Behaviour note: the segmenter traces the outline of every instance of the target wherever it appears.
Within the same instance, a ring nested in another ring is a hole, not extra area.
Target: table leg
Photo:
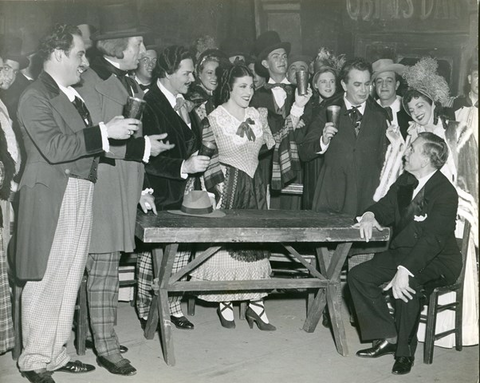
[[[314,332],[322,314],[326,304],[326,298],[325,289],[320,289],[317,294],[313,302],[309,308],[307,316],[303,328],[303,330],[309,333]]]
[[[148,317],[144,332],[145,338],[150,340],[154,338],[154,335],[158,326],[158,301],[157,297],[159,293],[159,285],[158,280],[159,268],[162,262],[163,256],[163,250],[160,246],[152,250],[152,258],[153,282],[152,286],[154,294],[150,308]]]
[[[308,313],[303,329],[307,332],[313,332],[319,321],[326,304],[328,304],[329,312],[331,320],[333,333],[336,344],[337,350],[340,354],[345,356],[348,352],[345,330],[341,313],[342,308],[340,275],[341,269],[346,259],[351,247],[352,243],[343,243],[338,245],[331,257],[329,263],[327,250],[321,249],[317,250],[320,260],[319,265],[321,272],[330,282],[328,287],[319,291]]]
[[[327,302],[329,309],[330,319],[333,333],[338,353],[344,356],[348,356],[348,348],[347,344],[344,324],[342,316],[342,308],[341,287],[341,283],[336,283],[328,286],[326,290],[326,294]]]
[[[170,244],[166,246],[165,255],[162,260],[161,266],[158,274],[159,282],[158,310],[160,333],[160,340],[162,347],[164,358],[167,364],[174,367],[175,363],[174,349],[172,335],[172,324],[170,318],[170,313],[168,297],[168,282],[172,272],[173,265],[178,249],[178,244]]]

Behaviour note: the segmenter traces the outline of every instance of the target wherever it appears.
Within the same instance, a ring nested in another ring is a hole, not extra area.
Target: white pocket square
[[[426,220],[428,215],[426,213],[425,215],[421,216],[423,215],[414,215],[414,221],[418,222],[422,222],[422,221]]]

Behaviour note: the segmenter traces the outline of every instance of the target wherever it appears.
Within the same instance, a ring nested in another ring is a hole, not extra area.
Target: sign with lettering
[[[346,8],[348,15],[351,20],[358,21],[393,20],[409,19],[430,20],[438,22],[440,20],[464,20],[469,11],[469,0],[346,0]]]

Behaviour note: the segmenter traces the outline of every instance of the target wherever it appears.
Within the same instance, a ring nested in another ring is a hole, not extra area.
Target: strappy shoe
[[[249,306],[246,311],[245,316],[250,328],[252,329],[253,327],[253,323],[255,322],[258,328],[262,331],[275,331],[276,327],[269,323],[264,322],[260,317],[264,315],[265,311],[263,304],[260,304],[256,302],[255,302],[250,301]],[[259,316],[250,306],[255,306],[263,308]]]
[[[236,325],[234,320],[231,321],[226,319],[225,318],[222,313],[224,311],[228,309],[233,311],[233,306],[232,302],[224,303],[219,304],[224,306],[222,308],[218,307],[217,309],[217,313],[220,319],[220,320],[222,327],[229,329],[233,329],[237,326]]]

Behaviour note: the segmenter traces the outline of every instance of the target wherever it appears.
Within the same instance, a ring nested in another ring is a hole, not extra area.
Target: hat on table
[[[168,210],[168,212],[174,214],[191,216],[202,217],[214,217],[219,218],[225,216],[225,213],[219,210],[214,210],[207,192],[202,190],[193,190],[184,196],[183,202],[180,210]]]

